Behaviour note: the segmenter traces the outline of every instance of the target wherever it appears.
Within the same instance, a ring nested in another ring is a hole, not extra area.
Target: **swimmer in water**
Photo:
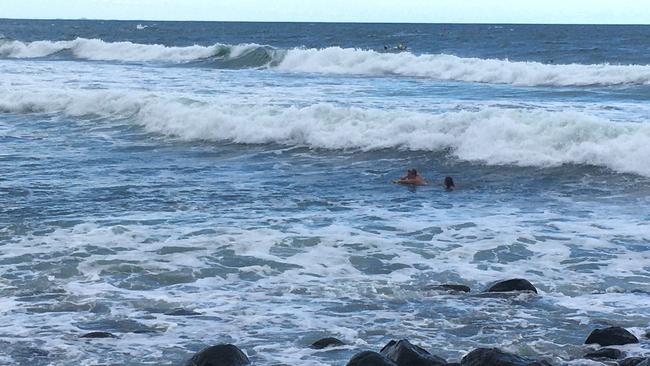
[[[428,184],[426,180],[419,175],[416,169],[409,169],[408,171],[407,169],[407,173],[408,174],[393,182],[398,184],[421,185],[426,185]]]
[[[456,188],[452,177],[450,176],[446,176],[444,180],[444,182],[445,190],[449,191],[453,191]]]

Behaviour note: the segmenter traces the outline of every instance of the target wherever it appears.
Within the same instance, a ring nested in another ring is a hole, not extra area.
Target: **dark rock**
[[[366,351],[355,354],[345,366],[397,366],[394,362],[379,353],[371,351]]]
[[[97,331],[95,332],[86,333],[79,338],[116,338],[118,337],[112,334],[113,333]]]
[[[446,366],[461,366],[461,364],[459,363],[447,363]]]
[[[619,361],[618,364],[620,366],[636,366],[647,359],[643,357],[632,357]]]
[[[461,361],[461,366],[550,366],[549,362],[532,360],[508,353],[502,351],[496,348],[478,348],[467,354]]]
[[[118,333],[151,333],[163,331],[166,329],[164,328],[159,328],[151,327],[131,319],[100,319],[95,321],[75,323],[76,326],[81,329],[86,330],[102,329],[107,332]]]
[[[195,312],[196,311],[181,308],[177,308],[167,312],[163,314],[165,315],[172,316],[193,316],[202,315],[201,313]]]
[[[537,293],[537,289],[528,281],[524,279],[508,279],[510,280],[501,281],[494,284],[484,292],[504,292],[527,291]]]
[[[241,366],[250,364],[248,357],[238,348],[231,344],[222,344],[214,346],[208,347],[197,353],[189,360],[186,366]]]
[[[421,347],[412,344],[407,340],[406,339],[398,341],[391,340],[387,345],[383,347],[380,353],[394,362],[399,366],[431,366],[446,365],[446,360],[437,356],[432,355]]]
[[[329,347],[333,347],[342,346],[346,344],[340,340],[336,338],[331,337],[327,337],[319,340],[313,343],[312,343],[311,347],[317,349],[321,349]]]
[[[625,329],[620,327],[610,327],[603,329],[595,329],[588,337],[585,342],[585,344],[591,344],[595,343],[603,346],[618,345],[622,345],[634,343],[639,343],[639,340],[635,336]]]
[[[640,362],[635,365],[637,366],[650,366],[650,358],[646,358]]]
[[[442,290],[446,291],[463,292],[468,293],[471,291],[470,287],[464,285],[454,284],[443,284],[441,285],[430,285],[425,287],[424,289],[427,290]]]
[[[583,358],[592,359],[600,359],[604,358],[609,359],[619,359],[625,356],[620,350],[612,348],[603,348],[596,351],[588,353]]]

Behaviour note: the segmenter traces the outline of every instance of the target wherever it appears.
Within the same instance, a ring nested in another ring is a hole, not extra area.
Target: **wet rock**
[[[397,366],[393,361],[384,356],[379,353],[371,351],[366,351],[355,354],[345,366]]]
[[[90,332],[83,335],[79,338],[117,338],[117,336],[113,335],[114,334],[107,332],[97,331],[95,332]]]
[[[321,349],[329,347],[336,347],[345,345],[345,343],[338,339],[333,337],[327,337],[322,339],[315,341],[317,342],[312,343],[311,347],[317,349]]]
[[[637,364],[635,365],[638,366],[650,366],[650,358],[646,358]]]
[[[164,315],[173,316],[193,316],[202,315],[201,313],[195,312],[196,311],[180,308],[178,308],[164,313]]]
[[[185,366],[241,366],[250,364],[248,357],[238,348],[231,344],[221,344],[219,345],[211,346],[195,354],[188,362]]]
[[[583,358],[592,359],[620,359],[625,355],[620,350],[612,348],[603,348],[596,351],[588,353]]]
[[[397,341],[391,340],[387,345],[383,347],[380,353],[397,364],[399,366],[433,366],[446,365],[446,360],[437,356],[431,354],[427,351],[420,347],[412,344],[407,339]]]
[[[639,343],[639,340],[635,336],[625,329],[620,327],[610,327],[602,329],[595,329],[588,337],[585,342],[585,344],[591,344],[595,343],[602,346],[621,345],[629,344],[634,343]]]
[[[636,366],[647,359],[643,357],[632,357],[619,361],[618,364],[620,366]]]
[[[461,366],[550,366],[549,362],[532,360],[502,351],[496,348],[478,348],[467,354],[461,361]]]
[[[462,292],[468,293],[471,291],[470,287],[464,285],[456,284],[443,284],[441,285],[430,285],[425,287],[424,289],[427,290],[441,290],[445,291]]]
[[[537,289],[527,280],[523,279],[510,279],[495,283],[484,292],[504,292],[527,291],[537,293]]]
[[[102,329],[107,332],[118,333],[153,333],[167,330],[164,328],[151,327],[131,319],[100,319],[95,321],[75,323],[78,328],[85,330]]]

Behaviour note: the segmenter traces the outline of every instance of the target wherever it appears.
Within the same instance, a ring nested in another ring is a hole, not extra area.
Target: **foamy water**
[[[641,63],[613,65],[610,61],[554,64],[539,61],[507,61],[508,53],[493,57],[453,56],[429,48],[396,54],[323,44],[314,48],[307,42],[287,47],[259,37],[175,43],[163,37],[154,45],[137,39],[163,33],[165,24],[114,23],[115,32],[134,32],[129,41],[92,39],[94,34],[36,41],[9,34],[0,46],[0,239],[0,363],[24,365],[178,365],[203,347],[226,341],[240,346],[257,365],[344,365],[355,352],[378,349],[391,339],[406,338],[453,362],[475,347],[492,346],[559,364],[586,364],[584,339],[595,327],[622,325],[640,337],[642,343],[619,347],[631,356],[648,354],[650,346],[643,336],[649,325],[650,218],[648,214],[650,115],[646,101],[647,67]],[[539,289],[539,296],[485,297],[478,294],[495,280],[519,277],[528,279]],[[415,189],[389,183],[414,166],[433,184]],[[307,346],[325,335],[340,338],[348,345],[334,350],[314,350]],[[470,294],[450,294],[426,288],[441,283],[461,283],[473,288]],[[446,174],[455,177],[459,190],[449,193],[440,188]],[[119,338],[79,339],[89,331],[108,331]],[[179,308],[199,313],[193,316],[172,315]]]

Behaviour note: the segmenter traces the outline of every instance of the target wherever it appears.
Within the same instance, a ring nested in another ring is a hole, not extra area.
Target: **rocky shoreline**
[[[552,366],[551,360],[533,359],[506,352],[498,348],[477,348],[470,351],[460,360],[449,361],[430,352],[406,339],[389,341],[380,351],[363,350],[351,357],[345,366],[516,366]],[[615,366],[650,366],[650,357],[629,357],[621,350],[611,347],[639,343],[639,339],[629,331],[621,327],[611,327],[594,329],[585,339],[584,345],[595,345],[599,347],[584,354],[583,358],[564,362],[582,361]],[[233,344],[219,344],[204,349],[193,355],[184,366],[242,366],[252,364],[244,352]],[[494,283],[478,295],[481,296],[517,296],[522,293],[538,294],[537,290],[533,284],[524,279],[509,279]],[[326,337],[311,343],[313,349],[323,349],[347,346],[346,343],[334,337]],[[438,290],[456,293],[468,293],[472,290],[465,285],[453,284],[428,285],[427,290]],[[81,338],[116,338],[113,334],[103,331],[94,331],[81,336]],[[179,312],[175,315],[196,315],[192,312]]]

